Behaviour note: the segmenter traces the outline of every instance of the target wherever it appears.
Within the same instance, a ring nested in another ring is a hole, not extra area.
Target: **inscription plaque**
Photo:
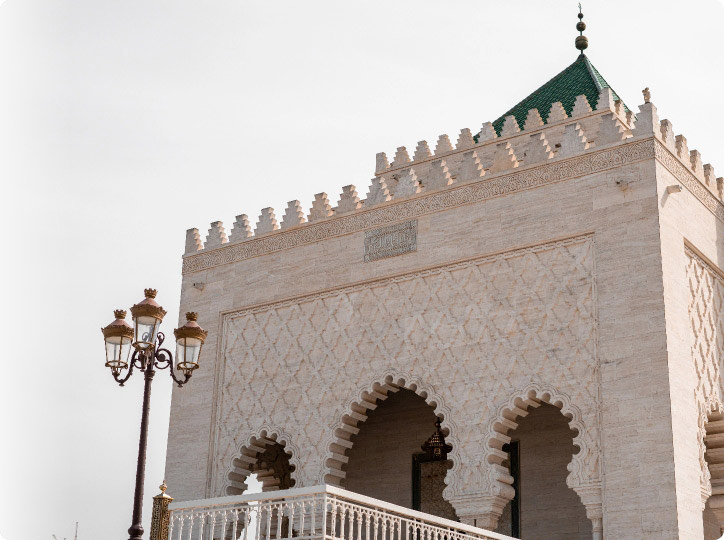
[[[417,219],[368,231],[365,232],[364,255],[364,262],[368,262],[416,251],[417,247]]]

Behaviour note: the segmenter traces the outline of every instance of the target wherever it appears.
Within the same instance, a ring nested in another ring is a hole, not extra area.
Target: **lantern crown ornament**
[[[134,342],[134,346],[139,349],[144,349],[153,347],[160,324],[167,312],[155,301],[157,290],[150,288],[144,290],[145,297],[143,301],[133,305],[130,310],[134,321],[135,337]]]
[[[188,374],[198,367],[200,351],[208,333],[199,326],[197,322],[198,314],[194,312],[187,312],[186,315],[187,322],[182,326],[174,330],[174,334],[177,342],[177,351],[176,355],[177,363],[177,368],[185,374]]]

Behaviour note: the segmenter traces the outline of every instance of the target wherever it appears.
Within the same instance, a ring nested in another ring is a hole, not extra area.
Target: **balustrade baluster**
[[[346,533],[348,540],[354,540],[354,515],[355,509],[351,505],[347,505],[347,513],[346,520],[347,522]]]
[[[272,514],[274,508],[276,509],[277,523],[276,539],[280,539],[282,536],[282,532],[283,510],[283,504],[277,504],[272,507]]]
[[[211,513],[210,519],[211,517],[211,522],[209,528],[209,540],[214,540],[214,534],[216,530],[216,526],[218,521],[219,513],[218,511]]]
[[[293,534],[294,520],[293,503],[285,503],[284,506],[288,515],[288,529],[286,538],[292,538]]]
[[[337,505],[335,500],[332,500],[331,505],[331,535],[332,539],[337,537],[335,535],[336,531]]]
[[[273,505],[270,504],[265,506],[265,509],[267,513],[266,528],[265,534],[266,540],[269,540],[271,537],[271,524],[273,509]]]
[[[315,535],[316,533],[316,525],[317,501],[316,497],[313,497],[311,505],[311,512],[310,521],[311,519],[310,528],[310,536]]]
[[[199,530],[198,540],[204,540],[204,527],[208,524],[207,517],[210,517],[210,513],[208,511],[202,514],[200,523]]]
[[[175,527],[175,518],[176,516],[172,513],[169,518],[169,533],[168,538],[169,540],[173,540],[173,535]]]
[[[233,509],[232,513],[233,523],[232,521],[231,536],[231,540],[237,540],[237,527],[239,515],[239,513],[238,509]]]
[[[307,503],[303,501],[301,504],[300,524],[299,529],[299,534],[300,536],[304,536],[304,531],[305,519]],[[309,508],[313,508],[313,504],[311,504]]]
[[[340,538],[344,540],[346,537],[347,512],[347,506],[342,502],[342,509],[340,517]]]
[[[188,526],[189,524],[187,535],[187,540],[191,540],[191,537],[195,519],[194,519],[193,515],[189,515],[189,521]]]
[[[256,532],[254,540],[261,540],[261,524],[263,517],[263,511],[261,505],[255,505],[256,519]]]
[[[225,540],[226,533],[227,519],[227,510],[223,510],[221,514],[222,521],[221,524],[221,533],[220,540]]]

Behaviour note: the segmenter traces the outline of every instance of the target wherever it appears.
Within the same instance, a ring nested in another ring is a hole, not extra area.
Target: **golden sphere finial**
[[[578,17],[579,21],[576,25],[576,29],[579,31],[580,35],[576,37],[575,42],[575,46],[581,53],[579,54],[583,55],[583,51],[588,47],[588,41],[587,37],[583,35],[583,31],[586,29],[586,25],[583,21],[583,16],[581,3],[578,4],[579,10]]]

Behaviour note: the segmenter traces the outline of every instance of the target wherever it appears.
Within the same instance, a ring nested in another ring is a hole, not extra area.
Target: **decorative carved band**
[[[411,279],[436,275],[446,272],[467,268],[471,266],[502,260],[517,258],[527,254],[534,254],[558,248],[580,244],[593,238],[593,234],[589,233],[533,245],[514,248],[507,251],[464,259],[424,268],[396,275],[381,277],[370,280],[332,288],[262,304],[258,304],[223,313],[224,323],[235,318],[299,304],[300,302],[326,298],[368,289],[372,286],[380,286],[407,281]]]
[[[480,181],[427,194],[344,216],[236,244],[227,244],[223,247],[183,258],[182,273],[186,274],[309,243],[417,217],[445,209],[478,202],[570,179],[600,172],[613,168],[655,157],[655,144],[652,138],[585,154],[574,158],[495,177],[485,177]]]
[[[719,220],[724,222],[724,205],[703,185],[699,179],[695,176],[662,144],[656,140],[655,149],[655,158],[665,167]]]

